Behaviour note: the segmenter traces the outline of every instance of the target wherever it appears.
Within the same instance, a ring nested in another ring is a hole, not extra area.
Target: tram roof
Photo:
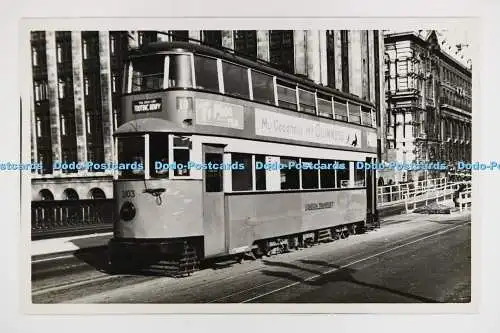
[[[182,127],[175,123],[164,119],[158,118],[142,118],[140,119],[132,120],[120,126],[113,134],[122,134],[126,133],[129,134],[134,132],[137,133],[163,132],[176,133],[193,133],[192,129]]]
[[[252,60],[242,55],[234,54],[236,53],[190,42],[155,42],[146,44],[137,49],[130,52],[130,57],[136,57],[141,55],[150,54],[161,53],[169,51],[191,52],[210,56],[233,62],[245,66],[256,69],[269,74],[274,75],[283,80],[295,82],[303,86],[318,90],[320,92],[333,95],[346,100],[354,101],[365,106],[375,107],[373,104],[360,98],[356,95],[343,92],[337,89],[317,84],[313,81],[304,77],[299,76],[287,73],[272,67],[272,64],[259,59]]]

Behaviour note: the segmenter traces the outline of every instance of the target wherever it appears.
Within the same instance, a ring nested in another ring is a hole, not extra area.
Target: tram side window
[[[365,173],[365,169],[359,169],[355,168],[354,179],[354,186],[357,187],[364,187],[365,185],[365,177],[366,177]],[[354,164],[356,165],[356,161]]]
[[[168,78],[168,87],[170,88],[179,87],[184,88],[188,88],[192,87],[192,78],[191,55],[169,55]]]
[[[356,104],[351,104],[350,102],[349,107],[349,121],[351,122],[360,124],[361,122],[361,106]]]
[[[266,185],[266,171],[263,166],[264,166],[266,162],[266,158],[265,155],[256,155],[255,158],[256,165],[255,166],[256,187],[256,190],[266,190],[267,186]],[[259,162],[262,166],[259,168],[257,168]]]
[[[320,180],[321,188],[324,189],[331,188],[335,188],[336,186],[336,175],[334,167],[335,163],[335,161],[329,160],[321,160],[320,163],[326,165],[328,165],[328,168],[321,169],[320,172]]]
[[[149,57],[142,57],[132,61],[132,88],[128,91],[135,92],[142,92],[154,90],[163,89],[164,67],[165,56],[151,56]]]
[[[311,92],[300,89],[298,90],[299,94],[299,111],[301,111],[314,114],[316,109],[315,102],[315,94]]]
[[[169,161],[168,154],[168,134],[150,134],[149,137],[150,140],[149,145],[150,167],[150,177],[157,178],[164,178],[168,177],[168,165]]]
[[[302,159],[301,171],[302,173],[302,188],[305,189],[318,189],[319,187],[318,173],[318,169],[314,169],[314,164],[318,164],[318,160],[306,159]]]
[[[280,158],[280,163],[282,166],[280,173],[281,190],[299,189],[299,172],[300,170],[296,167],[299,162],[299,158],[284,158]]]
[[[174,176],[190,176],[190,169],[188,168],[188,164],[190,160],[190,150],[192,146],[191,140],[189,137],[185,137],[175,136],[173,139],[173,161],[176,166],[174,170]]]
[[[127,179],[142,178],[144,175],[144,166],[145,168],[144,159],[144,138],[141,136],[136,136],[132,137],[122,137],[118,138],[118,163],[126,164],[126,168],[123,170],[119,170],[118,179]]]
[[[277,85],[278,103],[279,106],[296,110],[297,108],[296,90],[295,88],[291,88],[286,86],[282,83],[278,81]]]
[[[235,65],[230,63],[222,62],[223,77],[224,83],[224,90],[227,94],[240,96],[242,97],[249,98],[248,69],[237,65]]]
[[[339,167],[337,170],[337,186],[341,188],[344,188],[349,187],[350,175],[350,165],[349,161],[344,161],[340,160],[342,161],[338,161]]]
[[[206,192],[223,192],[223,173],[221,169],[207,168],[205,171],[205,188]],[[216,153],[205,153],[205,162],[208,166],[209,162],[213,165],[222,165],[223,161],[223,157],[222,154]]]
[[[231,154],[232,164],[237,163],[241,168],[232,169],[232,191],[250,191],[253,189],[252,180],[252,155],[246,154],[236,153]]]
[[[345,102],[338,101],[334,101],[334,107],[335,119],[337,120],[348,121],[347,111],[347,107]]]
[[[318,112],[320,116],[329,117],[327,118],[332,118],[333,116],[332,111],[333,113],[331,99],[327,96],[318,94]]]
[[[253,99],[260,102],[271,104],[275,105],[274,90],[273,77],[262,73],[258,72],[252,70],[251,74],[253,91]]]
[[[196,81],[197,88],[212,91],[219,92],[218,72],[216,59],[196,55],[194,58],[195,73]]]

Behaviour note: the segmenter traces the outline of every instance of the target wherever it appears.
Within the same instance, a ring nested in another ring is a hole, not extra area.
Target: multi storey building
[[[383,55],[384,49],[383,35],[379,31],[315,30],[302,31],[294,30],[247,30],[241,31],[36,31],[31,33],[31,65],[33,85],[31,103],[32,162],[43,163],[43,169],[32,175],[32,200],[66,200],[112,198],[111,172],[107,170],[94,171],[69,169],[61,170],[52,168],[55,162],[111,162],[113,154],[112,133],[120,124],[120,106],[118,100],[122,84],[122,66],[129,50],[150,42],[163,41],[187,41],[207,44],[268,62],[279,69],[360,97],[373,104],[379,129],[378,146],[385,147],[383,123],[385,102],[384,95]],[[361,110],[347,109],[345,121],[361,121]],[[384,150],[379,148],[379,157],[383,158]]]
[[[387,132],[387,155],[389,160],[409,163],[428,162],[444,162],[451,166],[461,160],[469,161],[471,157],[471,61],[460,51],[468,45],[450,45],[441,33],[434,31],[420,31],[416,32],[385,33],[385,75],[387,110],[386,126]],[[439,172],[389,172],[383,174],[384,178],[399,181],[422,179],[429,176],[439,176]]]

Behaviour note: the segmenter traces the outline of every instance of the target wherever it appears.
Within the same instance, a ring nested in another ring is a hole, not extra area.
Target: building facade
[[[43,168],[32,175],[32,200],[67,200],[113,198],[112,176],[109,170],[94,171],[53,168],[54,164],[62,161],[79,163],[90,161],[97,163],[110,163],[113,156],[113,131],[121,124],[119,98],[122,87],[122,69],[129,50],[151,42],[164,41],[186,41],[205,44],[271,63],[275,68],[357,96],[375,105],[378,133],[379,159],[385,159],[385,126],[384,61],[384,38],[382,32],[370,30],[306,30],[233,30],[229,31],[35,31],[31,33],[31,75],[33,83],[31,94],[31,149],[32,162],[43,164]]]
[[[386,33],[384,38],[385,50],[385,75],[387,110],[386,114],[387,156],[388,160],[408,163],[431,162],[443,162],[452,167],[459,161],[471,161],[471,141],[472,71],[471,61],[460,50],[468,45],[453,45],[445,39],[443,35],[435,31]],[[428,177],[442,176],[443,172],[399,172],[389,171],[381,174],[386,182],[390,179],[396,182],[418,180]]]

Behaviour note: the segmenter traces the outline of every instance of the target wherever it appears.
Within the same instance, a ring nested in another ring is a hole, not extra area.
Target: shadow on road
[[[440,303],[439,301],[389,288],[382,286],[361,281],[355,278],[353,275],[357,270],[335,264],[331,264],[324,261],[312,260],[301,260],[299,261],[305,264],[310,264],[335,269],[334,271],[325,274],[319,271],[306,268],[296,265],[288,263],[264,261],[264,264],[271,266],[280,267],[299,270],[318,275],[317,277],[304,279],[290,272],[281,271],[263,270],[261,272],[266,275],[275,277],[282,278],[312,286],[323,286],[330,283],[343,282],[352,283],[357,285],[382,291],[407,298],[415,301],[427,303]]]

